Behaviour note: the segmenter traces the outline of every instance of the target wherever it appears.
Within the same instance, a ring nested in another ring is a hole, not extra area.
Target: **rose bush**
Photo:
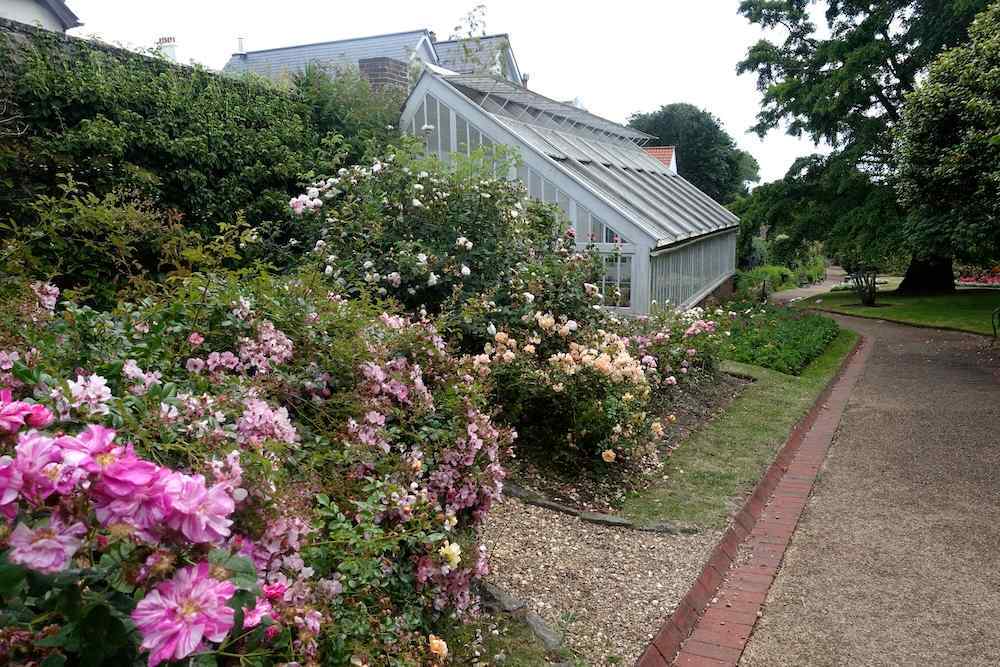
[[[160,295],[104,313],[57,300],[50,285],[6,291],[0,331],[0,379],[7,388],[0,396],[0,511],[4,519],[0,588],[3,604],[0,655],[11,661],[60,660],[131,662],[143,655],[151,665],[193,656],[203,662],[238,660],[254,664],[296,661],[306,664],[421,664],[432,659],[431,631],[447,616],[474,613],[476,602],[469,585],[486,572],[485,555],[469,529],[480,521],[502,489],[504,459],[515,435],[492,422],[482,384],[469,362],[453,355],[432,320],[399,316],[366,299],[348,301],[327,289],[320,275],[304,274],[291,279],[244,275],[229,279],[194,277]]]

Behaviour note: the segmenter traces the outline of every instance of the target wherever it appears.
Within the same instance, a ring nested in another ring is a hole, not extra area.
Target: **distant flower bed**
[[[812,361],[822,353],[838,334],[840,327],[831,319],[820,315],[798,312],[785,307],[747,303],[734,302],[728,305],[728,325],[729,335],[722,350],[722,355],[733,360],[758,365],[785,373],[797,375]]]
[[[957,280],[958,284],[974,286],[1000,286],[1000,273],[985,272],[972,275],[962,275]]]

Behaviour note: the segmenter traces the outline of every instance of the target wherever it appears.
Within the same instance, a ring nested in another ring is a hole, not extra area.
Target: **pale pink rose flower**
[[[167,478],[164,492],[169,502],[170,510],[166,520],[170,527],[181,532],[187,539],[195,543],[219,543],[229,535],[232,522],[229,517],[235,509],[235,504],[225,484],[216,484],[211,487],[206,487],[205,478],[201,475],[187,475],[180,473],[173,473]]]
[[[10,561],[39,572],[51,574],[66,569],[72,557],[78,550],[82,542],[82,537],[86,532],[85,526],[78,522],[66,527],[57,515],[52,515],[48,525],[30,530],[24,523],[19,523],[8,540],[11,548],[8,557]]]
[[[205,340],[203,335],[196,331],[193,331],[187,338],[188,343],[193,347],[197,347],[201,345]]]

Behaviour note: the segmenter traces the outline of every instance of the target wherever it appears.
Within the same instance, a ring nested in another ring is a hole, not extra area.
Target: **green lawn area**
[[[794,304],[797,308],[815,308],[831,312],[936,327],[956,329],[982,334],[992,335],[991,313],[994,309],[1000,307],[1000,290],[988,289],[958,289],[954,294],[919,296],[900,295],[893,291],[879,292],[878,302],[885,305],[872,308],[861,306],[857,297],[853,292],[835,292],[805,299]]]
[[[723,413],[697,430],[674,452],[664,468],[665,479],[626,500],[622,512],[631,519],[647,523],[666,521],[683,527],[704,528],[722,528],[774,458],[795,424],[802,418],[837,371],[857,340],[857,334],[843,329],[822,355],[817,358],[797,377],[741,363],[723,362],[724,371],[754,379]]]

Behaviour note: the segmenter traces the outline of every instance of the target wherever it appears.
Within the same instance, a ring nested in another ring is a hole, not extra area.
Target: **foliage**
[[[382,152],[399,138],[398,124],[400,111],[405,100],[405,91],[392,87],[375,90],[356,68],[329,68],[317,63],[307,64],[303,71],[292,74],[290,84],[297,98],[303,101],[311,111],[312,125],[321,137],[339,133],[345,139],[346,161],[351,164],[357,163],[373,152]]]
[[[797,160],[783,179],[759,187],[731,207],[742,219],[738,248],[746,248],[748,242],[766,228],[772,260],[782,260],[796,266],[812,266],[815,275],[819,269],[817,242],[822,243],[824,252],[843,264],[875,266],[880,270],[900,263],[900,256],[906,256],[907,239],[904,233],[905,214],[896,201],[894,192],[888,184],[875,181],[837,154],[827,157],[815,155]]]
[[[730,304],[728,329],[730,333],[721,354],[726,358],[767,368],[784,373],[797,375],[813,360],[821,354],[838,334],[839,326],[828,317],[798,312],[785,307],[748,303],[735,302]]]
[[[625,322],[607,322],[607,330],[580,326],[573,320],[538,311],[529,328],[516,338],[505,331],[497,331],[495,342],[473,360],[482,375],[491,375],[495,402],[502,407],[498,417],[518,429],[521,451],[540,453],[552,461],[567,460],[573,465],[596,465],[599,457],[609,464],[621,459],[655,455],[655,444],[667,427],[656,417],[654,406],[673,391],[673,387],[714,371],[717,338],[715,321],[705,320],[703,310],[696,309],[682,313],[667,309],[649,318]]]
[[[481,151],[450,169],[436,159],[420,157],[411,143],[375,159],[370,167],[357,166],[341,169],[336,176],[319,180],[289,204],[297,214],[291,226],[261,238],[260,257],[271,257],[282,246],[300,248],[306,263],[323,272],[338,290],[351,296],[367,289],[396,299],[409,311],[447,312],[456,316],[448,325],[468,338],[462,344],[466,350],[478,349],[490,338],[485,334],[489,323],[512,324],[544,307],[587,324],[600,318],[594,294],[586,294],[582,285],[596,280],[601,263],[594,253],[577,253],[572,236],[554,207],[527,201],[522,184],[493,176],[507,171],[505,154]]]
[[[66,291],[66,296],[98,305],[113,305],[119,296],[129,290],[140,292],[169,276],[189,273],[193,268],[211,268],[237,257],[235,246],[246,229],[244,224],[219,224],[219,236],[207,240],[183,225],[178,215],[159,211],[152,204],[113,192],[100,197],[79,191],[79,185],[69,175],[58,187],[59,195],[41,194],[28,205],[26,223],[0,223],[3,234],[0,257],[6,276],[45,277]]]
[[[469,584],[486,571],[485,557],[469,529],[482,519],[501,486],[513,432],[491,424],[482,383],[440,338],[432,322],[395,316],[364,300],[348,302],[330,293],[315,273],[282,280],[248,274],[227,278],[192,276],[162,295],[103,313],[71,303],[56,307],[58,290],[38,283],[26,291],[6,283],[0,330],[0,384],[14,388],[0,397],[0,509],[16,530],[4,529],[0,572],[5,659],[131,663],[139,652],[152,651],[151,664],[196,653],[199,665],[240,660],[266,665],[296,660],[306,664],[434,664],[443,648],[429,636],[447,615],[472,613],[476,603]],[[186,623],[203,623],[205,642],[168,641],[193,630]],[[172,615],[170,604],[199,613]]]
[[[678,173],[720,204],[727,204],[740,195],[747,194],[747,183],[759,181],[758,164],[750,154],[737,148],[735,141],[723,128],[719,119],[710,113],[689,104],[678,103],[663,106],[655,112],[633,114],[629,120],[629,126],[657,137],[661,145],[673,145],[679,148]]]
[[[280,91],[262,80],[225,78],[197,67],[181,67],[166,61],[44,31],[27,29],[27,36],[0,35],[0,69],[6,74],[5,85],[26,131],[0,145],[0,207],[18,220],[38,195],[50,194],[58,185],[58,174],[70,174],[99,198],[111,192],[125,190],[163,210],[176,210],[185,226],[213,234],[218,223],[235,221],[241,210],[251,224],[286,215],[286,195],[305,172],[330,169],[339,158],[335,145],[331,151],[321,132],[312,123],[312,110],[302,100]]]
[[[905,210],[896,210],[892,189],[886,180],[895,174],[896,156],[892,145],[893,129],[899,125],[906,97],[915,87],[920,76],[941,50],[963,43],[974,16],[986,7],[989,1],[935,2],[924,0],[881,0],[874,2],[835,0],[827,3],[825,18],[829,35],[823,35],[811,19],[809,1],[743,0],[738,11],[755,25],[780,31],[785,37],[780,43],[761,39],[738,66],[739,73],[755,72],[763,98],[755,129],[761,136],[785,122],[790,135],[808,134],[814,141],[824,140],[837,148],[829,158],[810,158],[817,173],[828,170],[825,191],[841,197],[847,205],[842,209],[827,209],[829,197],[819,198],[819,211],[810,212],[798,221],[812,228],[808,238],[819,238],[841,218],[867,220],[869,225],[894,227]],[[901,236],[908,244],[899,250],[913,256],[904,285],[911,290],[946,288],[950,285],[951,257],[926,244],[923,235],[906,233]],[[771,201],[763,207],[771,210],[786,191],[787,182],[759,196]],[[797,197],[791,192],[786,208],[795,211]],[[860,188],[867,192],[860,197],[844,196]],[[869,229],[877,237],[883,232]],[[824,209],[835,215],[822,215]]]
[[[987,5],[989,0],[970,0],[959,2],[936,2],[924,0],[879,0],[873,3],[856,0],[833,0],[827,3],[825,17],[829,35],[822,35],[811,19],[809,0],[778,2],[768,0],[742,0],[738,11],[751,22],[767,29],[779,29],[785,38],[779,43],[763,39],[753,46],[738,67],[740,73],[755,72],[764,97],[755,130],[761,135],[787,121],[788,133],[798,136],[806,132],[816,141],[824,140],[834,146],[849,146],[856,157],[865,156],[884,166],[892,163],[889,129],[900,121],[905,95],[914,88],[918,76],[941,50],[964,42],[973,17]]]
[[[682,446],[672,453],[664,468],[663,480],[627,499],[623,509],[626,516],[640,523],[668,522],[702,529],[715,528],[724,529],[731,520],[734,504],[744,501],[787,438],[790,431],[812,406],[858,340],[858,335],[848,330],[842,330],[825,351],[796,377],[754,366],[726,361],[722,364],[724,372],[752,378],[753,382],[745,387],[726,410],[706,423],[687,438]]]
[[[787,267],[778,265],[762,265],[748,271],[738,271],[736,279],[736,290],[747,298],[758,297],[767,293],[793,288],[797,286],[796,273]]]
[[[975,19],[969,43],[941,54],[932,65],[928,75],[908,97],[899,134],[900,169],[898,191],[902,202],[909,212],[907,232],[920,246],[967,261],[983,261],[1000,254],[1000,143],[993,140],[1000,129],[1000,3],[995,2]]]

